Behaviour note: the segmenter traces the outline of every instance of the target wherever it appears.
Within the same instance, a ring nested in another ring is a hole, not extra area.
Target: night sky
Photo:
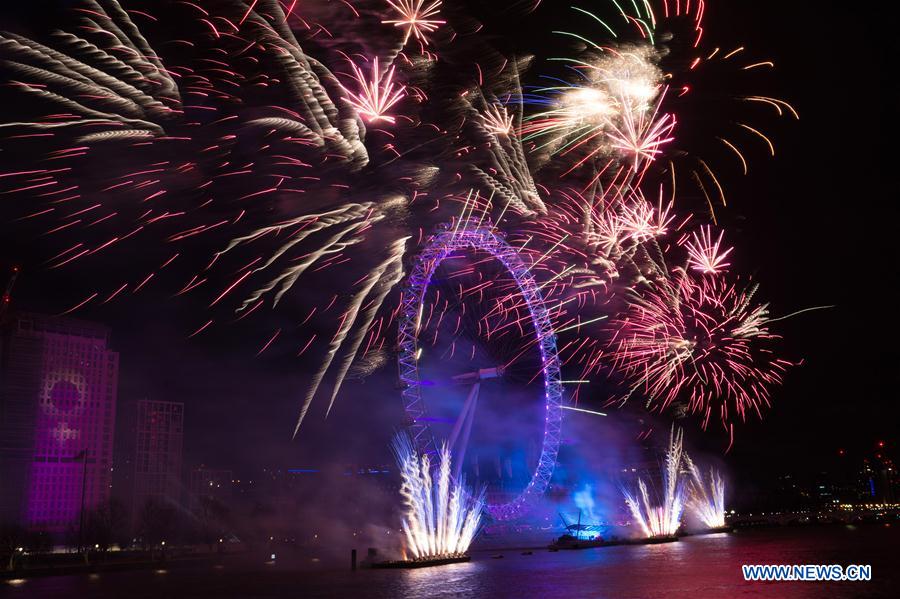
[[[834,305],[832,309],[802,314],[772,326],[784,336],[783,355],[804,364],[790,371],[761,423],[753,420],[737,429],[735,446],[725,461],[748,480],[763,480],[773,471],[807,471],[828,467],[839,448],[862,452],[880,438],[896,445],[900,418],[897,397],[900,327],[896,315],[898,210],[895,186],[887,180],[897,168],[888,142],[895,136],[897,93],[885,23],[867,14],[772,0],[708,1],[707,34],[723,46],[747,45],[748,55],[777,63],[765,91],[789,101],[800,111],[800,122],[782,120],[768,127],[776,145],[776,159],[767,159],[765,151],[753,152],[747,178],[735,169],[724,175],[730,204],[720,214],[735,242],[734,267],[760,284],[759,298],[770,303],[773,316],[815,306]],[[267,465],[310,467],[331,459],[348,463],[388,459],[387,441],[403,415],[392,362],[365,382],[348,384],[328,420],[323,420],[324,402],[317,402],[298,439],[291,441],[292,426],[313,364],[287,352],[254,357],[265,332],[246,325],[189,340],[187,334],[202,317],[190,300],[172,300],[158,292],[79,314],[112,326],[114,348],[121,353],[119,403],[123,419],[136,400],[146,398],[186,402],[186,463],[232,468],[239,473]],[[548,32],[572,27],[568,2],[544,2],[539,11],[520,22],[484,12],[487,2],[471,2],[473,11],[486,23],[486,32],[504,38],[507,49],[550,56],[566,45]],[[47,273],[18,245],[0,239],[0,265],[24,264],[14,295],[14,308],[56,313],[80,300],[84,294],[71,291],[76,273]],[[705,436],[688,424],[690,443],[720,455],[727,442],[714,422]],[[21,4],[4,28],[12,28],[32,17]]]

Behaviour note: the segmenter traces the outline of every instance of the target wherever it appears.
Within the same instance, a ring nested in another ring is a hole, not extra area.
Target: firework
[[[753,291],[741,291],[735,284],[716,277],[693,278],[686,270],[674,273],[674,280],[658,282],[635,294],[625,313],[613,323],[617,330],[613,344],[614,363],[648,399],[651,405],[664,409],[680,398],[686,399],[689,410],[703,415],[704,427],[714,411],[729,429],[732,413],[744,420],[749,412],[760,413],[769,403],[769,388],[779,382],[789,363],[774,356],[771,351],[753,344],[776,338],[767,329],[768,312],[765,304],[756,306],[752,304]]]
[[[306,334],[298,346],[323,357],[300,409],[301,422],[327,376],[334,375],[329,410],[348,375],[384,364],[407,255],[462,203],[464,215],[494,223],[515,242],[548,303],[555,330],[573,338],[560,344],[565,362],[589,375],[606,369],[659,410],[683,400],[707,422],[713,412],[728,423],[750,411],[760,413],[788,363],[771,354],[768,311],[727,279],[731,249],[707,226],[690,236],[680,232],[694,217],[675,202],[677,177],[690,176],[702,190],[715,222],[714,201],[724,202],[724,190],[709,161],[683,148],[677,136],[689,119],[696,73],[711,65],[755,74],[770,63],[741,61],[742,52],[701,49],[704,2],[614,3],[615,25],[576,8],[605,38],[563,33],[584,47],[581,56],[560,60],[575,81],[523,93],[521,79],[530,61],[499,56],[477,32],[450,32],[439,46],[428,38],[446,24],[437,0],[364,0],[321,11],[271,0],[219,0],[214,7],[185,2],[159,8],[159,15],[124,8],[117,0],[80,0],[70,23],[36,40],[13,33],[0,33],[0,59],[12,93],[35,102],[14,102],[0,127],[0,142],[11,167],[0,173],[1,192],[20,210],[8,219],[16,233],[33,225],[50,250],[48,266],[105,274],[67,312],[142,292],[176,277],[177,295],[199,295],[214,313],[200,315],[192,337],[266,307],[300,303],[317,329],[330,325],[334,335]],[[706,136],[744,173],[748,163],[740,135],[775,152],[771,140],[756,124],[735,116],[736,128]],[[343,283],[314,307],[304,293],[285,299],[300,279],[325,269]],[[520,327],[522,306],[511,299],[497,302],[492,334],[512,336]],[[741,108],[797,116],[788,103],[754,93],[736,93]],[[427,69],[439,53],[459,51],[453,64],[471,63],[472,69]],[[259,354],[291,337],[279,328],[258,341]],[[98,262],[128,251],[125,274]],[[403,53],[414,39],[425,57]],[[389,27],[363,28],[372,15]],[[656,34],[664,29],[675,31],[672,41]],[[478,297],[478,284],[459,295]],[[349,62],[346,74],[331,68]]]
[[[481,116],[485,127],[489,133],[499,136],[508,136],[512,132],[514,117],[508,113],[506,107],[500,104],[489,104]]]
[[[371,72],[368,79],[357,64],[351,64],[358,89],[355,93],[348,90],[345,101],[356,109],[358,114],[367,121],[371,123],[382,121],[393,124],[396,118],[387,113],[392,107],[405,97],[405,87],[396,83],[394,79],[395,67],[391,66],[382,75],[379,70],[379,61],[376,57],[372,62]]]
[[[665,235],[673,219],[670,215],[671,204],[664,207],[661,202],[656,208],[643,198],[639,192],[621,206],[619,213],[613,216],[619,223],[611,230],[618,230],[620,237],[615,241],[620,244],[627,241],[638,243],[643,243],[654,238]]]
[[[585,26],[575,31],[556,31],[574,42],[581,52],[573,57],[555,59],[577,75],[570,81],[558,86],[541,88],[526,96],[528,101],[541,109],[527,119],[523,129],[528,139],[568,163],[558,167],[565,176],[584,166],[593,184],[601,179],[615,180],[627,163],[629,173],[640,179],[654,162],[667,170],[673,180],[683,177],[701,192],[712,219],[716,221],[715,204],[725,205],[725,187],[717,168],[738,166],[745,175],[749,164],[744,144],[763,144],[773,156],[776,147],[762,126],[751,122],[755,111],[797,118],[797,112],[787,101],[750,92],[758,74],[775,67],[773,62],[744,60],[745,47],[729,49],[703,46],[705,2],[674,2],[667,0],[624,3],[613,0],[602,13],[616,15],[611,20],[573,5],[575,16],[584,19]],[[685,139],[675,139],[676,113],[698,113],[698,102],[718,101],[717,116],[703,112],[706,118],[692,122],[691,135]],[[725,150],[710,155],[711,143]],[[676,152],[665,152],[668,145],[677,145]]]
[[[536,187],[521,139],[516,130],[522,119],[522,105],[519,101],[504,104],[494,99],[488,100],[482,90],[474,96],[471,112],[478,136],[482,138],[486,147],[487,165],[476,163],[469,168],[477,178],[502,202],[504,212],[508,207],[525,216],[547,215],[547,209]],[[513,68],[512,87],[520,89],[517,65]],[[477,104],[484,106],[481,110],[477,110]]]
[[[345,350],[337,373],[328,407],[329,412],[340,390],[341,385],[358,353],[360,347],[387,295],[402,279],[404,271],[402,261],[407,237],[395,241],[390,249],[388,257],[366,276],[363,286],[351,299],[340,326],[331,343],[325,359],[314,376],[301,411],[295,430],[297,432],[318,388],[338,351],[343,348],[345,340],[350,339],[350,343]]]
[[[387,0],[388,5],[394,10],[398,18],[382,20],[383,24],[389,24],[404,29],[403,45],[412,37],[424,45],[428,43],[427,34],[434,32],[441,25],[446,24],[445,20],[439,19],[442,0]]]
[[[433,465],[428,454],[419,455],[409,435],[401,433],[394,437],[393,448],[402,478],[400,492],[404,500],[405,514],[402,524],[406,542],[406,552],[415,560],[455,557],[465,555],[478,530],[484,506],[484,493],[470,494],[462,480],[453,481],[451,477],[451,458],[449,449],[444,445],[439,452],[438,464]],[[436,477],[432,470],[434,465],[437,470]]]
[[[694,232],[690,240],[684,243],[689,255],[688,263],[690,268],[705,274],[716,274],[727,268],[730,264],[724,261],[733,248],[722,249],[722,240],[725,231],[720,231],[718,237],[714,240],[709,226],[700,228],[700,233]]]
[[[627,506],[635,523],[639,526],[643,535],[648,538],[670,536],[674,536],[680,526],[684,507],[684,487],[680,474],[683,455],[683,432],[673,427],[665,458],[662,476],[663,496],[658,506],[651,501],[647,485],[642,479],[638,478],[638,492],[633,493],[627,489],[623,490]]]
[[[572,85],[540,89],[538,102],[549,105],[548,109],[528,118],[521,128],[526,140],[540,140],[541,147],[548,147],[555,153],[564,155],[579,149],[584,155],[575,166],[587,163],[596,165],[592,159],[605,157],[630,160],[635,173],[661,153],[662,146],[673,140],[674,116],[660,111],[666,92],[662,72],[657,65],[658,59],[651,47],[633,47],[607,51],[592,61],[572,60],[573,66],[583,77],[583,81]]]
[[[707,529],[720,528],[725,526],[725,486],[724,481],[715,469],[710,468],[708,478],[704,479],[697,465],[685,453],[684,461],[689,477],[689,491],[687,505],[688,509],[699,519]]]
[[[41,179],[38,198],[50,205],[26,218],[63,218],[47,227],[46,235],[76,237],[50,262],[53,267],[81,264],[132,240],[144,242],[140,256],[168,246],[171,250],[135,282],[105,281],[79,307],[140,291],[174,260],[198,264],[177,295],[210,291],[210,308],[229,307],[237,297],[240,318],[257,310],[269,296],[277,306],[303,273],[328,267],[366,239],[366,234],[396,209],[396,193],[383,202],[354,202],[350,193],[333,193],[369,163],[362,121],[392,123],[388,111],[403,97],[404,89],[393,82],[393,67],[383,74],[377,60],[372,61],[371,81],[353,64],[359,92],[349,93],[326,67],[303,51],[277,2],[221,2],[221,20],[238,33],[217,39],[212,55],[234,53],[232,68],[202,74],[197,66],[164,65],[130,15],[117,2],[86,0],[72,32],[57,31],[44,43],[5,33],[0,38],[0,50],[18,80],[15,90],[51,106],[53,115],[1,124],[11,143],[23,144],[40,136],[51,149],[35,162],[64,163],[61,168],[23,169],[4,178],[18,194],[31,189],[30,178]],[[369,326],[391,288],[402,276],[399,262],[407,237],[395,230],[383,257],[350,300],[324,365],[338,359],[335,394],[348,370],[340,352],[346,339],[354,357],[362,331],[351,326]],[[233,112],[240,102],[225,88],[244,84],[251,75],[264,87],[277,87],[286,104],[258,107],[245,117]],[[251,161],[233,156],[238,138],[245,144],[260,143]],[[239,269],[230,281],[218,288],[213,264]],[[293,202],[290,211],[281,210],[290,197],[309,192],[332,201]],[[202,333],[217,321],[206,317],[192,336]],[[211,237],[209,233],[229,230],[231,242]],[[94,162],[108,157],[109,170],[92,168]],[[91,241],[92,231],[110,231],[106,239]],[[207,99],[203,107],[182,98],[199,96]],[[217,62],[201,53],[198,64]],[[269,213],[265,221],[255,217],[259,210]],[[193,250],[174,249],[189,242]],[[272,207],[282,216],[272,220]],[[136,257],[133,268],[144,268]],[[63,201],[66,210],[52,208]],[[199,18],[202,28],[211,21]]]

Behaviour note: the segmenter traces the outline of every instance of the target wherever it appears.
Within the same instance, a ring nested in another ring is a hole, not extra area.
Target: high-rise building
[[[135,518],[139,517],[142,509],[150,500],[162,503],[181,503],[183,486],[181,479],[183,435],[184,404],[179,402],[140,400],[137,405],[135,458],[134,463],[134,493],[133,502]]]
[[[22,313],[11,318],[3,333],[0,361],[0,521],[25,525],[32,530],[62,533],[77,527],[81,513],[109,499],[110,491],[119,358],[118,353],[109,349],[109,330],[106,326],[73,319]]]

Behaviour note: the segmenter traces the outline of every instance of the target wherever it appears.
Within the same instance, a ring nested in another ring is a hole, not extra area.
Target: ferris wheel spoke
[[[480,390],[480,383],[475,383],[470,391],[461,413],[454,426],[448,445],[453,450],[455,449],[457,453],[454,475],[458,481],[461,474],[466,452],[471,434],[473,421]],[[460,429],[462,429],[463,435],[461,443],[457,444]]]

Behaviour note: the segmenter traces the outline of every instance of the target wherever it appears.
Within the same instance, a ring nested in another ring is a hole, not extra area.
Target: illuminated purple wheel
[[[524,515],[530,508],[534,500],[542,496],[548,487],[555,465],[559,448],[562,414],[562,388],[556,338],[540,289],[518,252],[494,231],[490,223],[464,222],[454,227],[444,226],[429,238],[414,264],[403,291],[398,321],[398,367],[408,428],[421,452],[435,452],[438,445],[434,428],[441,419],[429,412],[423,390],[433,388],[433,381],[422,379],[424,365],[420,365],[422,350],[419,343],[426,294],[431,286],[440,284],[435,275],[442,263],[449,258],[458,259],[467,252],[483,254],[499,263],[497,267],[516,287],[509,287],[523,302],[532,326],[528,328],[527,347],[537,347],[533,380],[539,385],[542,378],[543,408],[536,413],[543,431],[539,457],[533,471],[528,468],[524,489],[498,501],[491,501],[490,494],[487,509],[493,518],[500,521],[509,521]],[[451,447],[460,434],[468,439],[480,386],[490,380],[504,376],[504,365],[500,362],[452,377],[456,382],[470,385],[467,399],[453,427]],[[493,425],[503,427],[506,420]]]

